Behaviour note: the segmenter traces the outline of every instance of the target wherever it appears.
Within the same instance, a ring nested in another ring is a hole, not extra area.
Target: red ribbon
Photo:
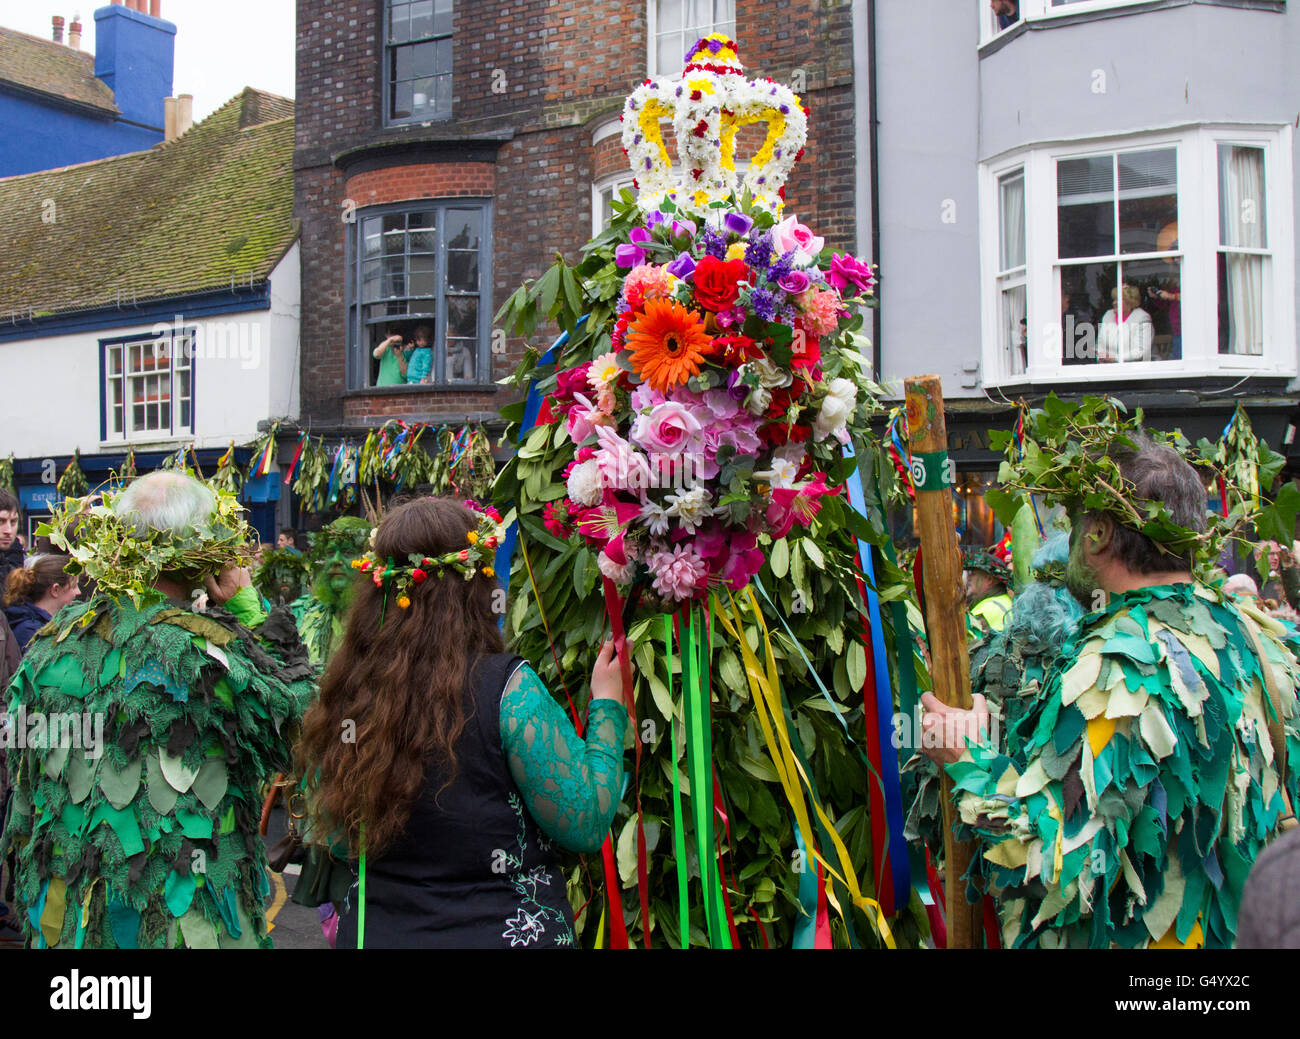
[[[307,435],[303,434],[298,444],[297,448],[290,464],[287,470],[283,481],[285,486],[289,486],[308,439]]]
[[[822,868],[819,862],[817,867],[818,881],[818,903],[814,937],[814,949],[833,949],[830,927],[828,905]]]
[[[896,912],[893,902],[893,884],[887,881],[890,875],[886,813],[883,788],[880,782],[872,779],[883,774],[881,736],[875,703],[876,691],[874,652],[869,623],[865,615],[863,619],[864,639],[863,646],[866,658],[866,675],[863,686],[865,731],[868,760],[875,774],[867,777],[869,817],[874,878],[882,913],[888,917]],[[859,571],[857,581],[860,595],[866,600],[866,585]]]
[[[731,849],[731,840],[729,818],[726,812],[716,768],[712,769],[714,804],[715,813],[722,823],[722,829],[716,833],[718,864],[725,912],[733,949],[740,949],[739,940],[729,896],[729,880],[724,859],[723,835],[725,831],[727,846]],[[734,849],[732,855],[734,864]]]
[[[930,889],[934,896],[933,904],[927,905],[926,910],[936,949],[947,949],[946,922],[946,895],[943,881],[934,868],[931,859],[929,847],[926,847],[926,868]]]
[[[609,902],[610,924],[609,944],[611,949],[629,949],[629,942],[619,890],[619,875],[615,864],[612,837],[607,835],[601,849],[605,885]]]

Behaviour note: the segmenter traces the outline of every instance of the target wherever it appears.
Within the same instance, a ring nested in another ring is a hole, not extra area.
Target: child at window
[[[410,348],[403,345],[401,333],[392,333],[373,350],[373,356],[381,361],[376,386],[402,385],[407,381],[407,373]]]
[[[414,347],[408,363],[406,382],[410,384],[432,382],[433,353],[432,348],[432,330],[430,326],[423,324],[416,327],[414,334]]]

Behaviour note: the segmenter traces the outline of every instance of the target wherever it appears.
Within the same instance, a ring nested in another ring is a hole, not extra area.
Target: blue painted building
[[[171,95],[173,81],[175,24],[116,2],[95,12],[97,54],[91,55],[74,46],[0,27],[0,177],[67,166],[151,148],[165,139],[165,99]],[[79,44],[79,28],[74,22],[72,43]],[[61,37],[60,18],[54,32]]]

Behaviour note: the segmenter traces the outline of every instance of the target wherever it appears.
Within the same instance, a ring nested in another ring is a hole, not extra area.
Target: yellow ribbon
[[[760,726],[776,771],[809,852],[827,871],[829,878],[837,879],[848,889],[854,904],[873,920],[880,938],[889,949],[897,948],[880,903],[862,894],[849,854],[835,827],[813,793],[812,784],[794,753],[781,704],[779,677],[770,635],[752,588],[747,586],[745,593],[762,638],[764,661],[761,665],[744,634],[744,617],[729,592],[731,618],[722,610],[719,597],[714,598],[715,615],[739,646]],[[812,828],[804,798],[804,787],[807,797],[836,850],[842,873],[835,870],[818,851],[811,837]],[[828,898],[842,918],[845,913],[833,894],[833,886],[828,878],[826,886]]]

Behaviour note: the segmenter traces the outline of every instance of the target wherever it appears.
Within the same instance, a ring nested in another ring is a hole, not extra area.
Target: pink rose
[[[674,401],[666,401],[654,407],[648,414],[638,416],[630,432],[630,439],[649,454],[679,455],[700,442],[702,431],[700,423],[685,406]]]
[[[795,269],[778,280],[778,284],[787,294],[797,295],[807,290],[810,284],[810,278],[805,272]]]
[[[796,262],[809,263],[820,254],[824,246],[824,238],[814,235],[810,229],[796,220],[795,216],[790,216],[775,226],[772,231],[773,245],[778,254],[783,255],[792,250],[796,250]]]
[[[847,255],[833,254],[831,269],[826,276],[827,283],[842,291],[851,283],[859,294],[870,290],[875,282],[875,276],[870,266],[854,257]]]

